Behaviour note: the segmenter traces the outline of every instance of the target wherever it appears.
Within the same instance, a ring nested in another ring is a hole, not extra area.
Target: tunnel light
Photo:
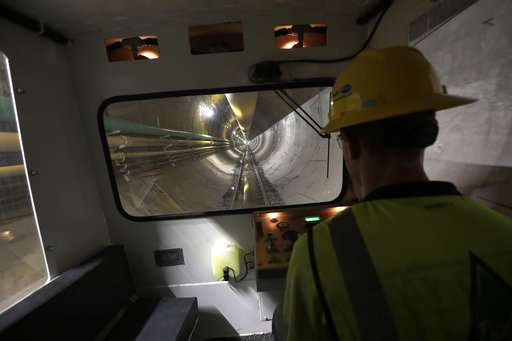
[[[266,215],[268,219],[269,219],[271,223],[276,223],[280,220],[278,220],[279,216],[279,213],[277,212],[271,212]]]
[[[292,40],[288,42],[280,48],[285,49],[292,49],[298,42],[298,40],[296,39],[294,40]]]
[[[210,118],[214,116],[215,112],[213,108],[212,107],[202,103],[203,104],[200,104],[198,108],[201,117]]]
[[[14,239],[14,235],[11,230],[6,230],[2,232],[0,232],[0,240],[9,241],[13,240]]]
[[[268,213],[267,216],[270,219],[277,219],[279,215],[279,213],[275,212],[270,212],[272,213]]]
[[[143,56],[149,59],[158,59],[160,55],[155,52],[150,50],[146,50],[146,51],[139,52],[139,55],[142,56]]]

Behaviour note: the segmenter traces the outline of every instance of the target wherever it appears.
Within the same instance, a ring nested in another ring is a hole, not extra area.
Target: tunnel
[[[156,216],[305,204],[316,202],[330,202],[341,194],[342,163],[340,149],[333,137],[321,133],[320,128],[327,120],[330,97],[330,86],[272,89],[179,96],[162,96],[116,101],[105,107],[102,118],[108,156],[110,160],[112,176],[121,208],[130,216]]]

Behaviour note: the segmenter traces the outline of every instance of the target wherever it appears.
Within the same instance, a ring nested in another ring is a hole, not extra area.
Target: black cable
[[[384,8],[376,22],[370,34],[367,39],[363,44],[361,48],[355,53],[351,55],[343,57],[332,59],[307,59],[289,60],[277,61],[276,63],[280,64],[301,63],[334,63],[348,61],[354,59],[357,55],[363,51],[369,46],[385,15],[393,3],[393,1],[389,1],[389,2]]]
[[[233,273],[233,277],[235,281],[235,282],[239,282],[238,281],[236,277],[236,273],[234,269],[230,267],[227,267],[229,271],[231,271]]]
[[[249,272],[249,263],[251,263],[252,262],[247,260],[247,256],[251,255],[255,252],[253,251],[250,252],[246,253],[243,257],[244,261],[245,271],[243,275],[237,278],[236,273],[234,269],[228,266],[224,267],[227,268],[229,272],[230,271],[232,272],[234,281],[237,283],[238,283],[244,280],[247,276]]]
[[[299,103],[283,89],[280,89],[276,91],[278,91],[280,92],[291,102],[299,109],[301,110],[303,114],[307,116],[313,123],[316,126],[321,130],[322,128],[322,126],[314,120],[311,116]]]
[[[295,101],[293,97],[288,94],[284,89],[280,89],[282,90],[276,90],[280,92],[298,108],[321,130],[322,128],[309,114],[300,104]],[[321,137],[327,137],[327,166],[326,173],[327,171],[326,177],[329,178],[330,156],[330,144],[331,134],[322,134]]]
[[[304,117],[302,115],[292,104],[290,104],[278,90],[274,90],[274,93],[286,104],[293,110],[296,114],[322,138],[327,138],[329,134],[323,134]]]
[[[319,300],[324,312],[328,328],[331,335],[331,340],[336,341],[340,340],[338,336],[333,317],[326,298],[325,293],[322,287],[321,283],[314,250],[313,230],[313,226],[307,226],[307,234],[308,248],[311,267],[313,277],[317,291]]]
[[[283,64],[302,63],[316,63],[321,64],[345,62],[354,59],[356,56],[367,48],[371,42],[381,23],[385,15],[395,0],[387,0],[387,1],[370,34],[361,47],[354,53],[345,57],[330,59],[307,59],[267,61],[263,61],[253,65],[249,68],[248,75],[249,80],[254,83],[275,82],[280,82],[282,73],[279,66]],[[257,73],[259,77],[255,77]]]

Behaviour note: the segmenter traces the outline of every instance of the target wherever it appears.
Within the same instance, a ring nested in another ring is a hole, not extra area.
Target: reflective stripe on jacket
[[[321,286],[331,312],[339,340],[431,340],[442,341],[467,340],[470,326],[470,251],[487,263],[510,284],[512,280],[512,220],[476,203],[469,198],[459,195],[449,183],[422,183],[379,195],[370,195],[369,200],[353,206],[339,215],[314,227],[314,250]],[[289,329],[288,340],[331,340],[326,318],[313,277],[306,236],[302,236],[295,245],[289,267],[284,306],[284,313]]]

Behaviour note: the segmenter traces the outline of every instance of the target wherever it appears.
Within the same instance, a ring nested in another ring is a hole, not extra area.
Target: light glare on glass
[[[213,117],[215,113],[213,108],[212,107],[205,104],[200,104],[199,107],[199,112],[201,117],[209,118]]]
[[[159,58],[159,54],[156,53],[156,52],[148,50],[147,50],[139,53],[139,55],[143,56],[149,59],[157,59]]]

